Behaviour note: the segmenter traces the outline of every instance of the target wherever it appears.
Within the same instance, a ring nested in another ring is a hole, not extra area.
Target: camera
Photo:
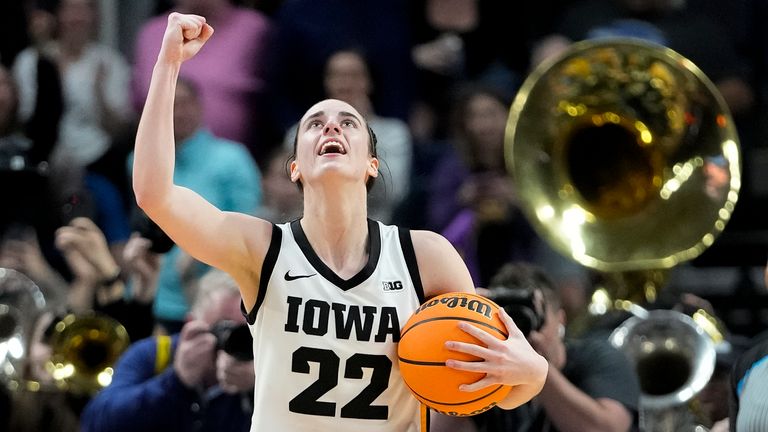
[[[3,204],[0,208],[0,233],[13,229],[13,225],[31,226],[39,233],[52,231],[60,226],[54,207],[51,190],[48,166],[45,162],[36,163],[30,157],[28,147],[31,143],[17,136],[3,137],[0,143],[0,194]]]
[[[527,338],[532,331],[537,331],[541,329],[545,322],[546,317],[544,307],[544,301],[540,291],[534,289],[522,288],[493,287],[489,292],[488,297],[495,302],[507,312],[521,331]]]
[[[251,333],[247,325],[226,320],[222,320],[214,324],[210,331],[217,338],[217,349],[222,350],[233,357],[242,361],[253,360],[253,345]]]

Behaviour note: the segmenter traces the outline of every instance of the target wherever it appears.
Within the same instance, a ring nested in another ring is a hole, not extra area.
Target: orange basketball
[[[473,294],[456,292],[437,296],[425,302],[410,318],[402,330],[398,350],[400,371],[406,384],[420,401],[436,411],[453,416],[471,416],[490,409],[507,395],[512,387],[503,385],[496,385],[484,388],[474,392],[459,391],[459,385],[473,383],[483,378],[483,373],[461,371],[449,368],[444,364],[447,359],[467,361],[481,360],[472,355],[451,351],[445,348],[445,342],[449,340],[480,344],[478,340],[457,327],[460,321],[468,322],[500,339],[507,339],[506,327],[498,315],[499,306],[487,298]]]

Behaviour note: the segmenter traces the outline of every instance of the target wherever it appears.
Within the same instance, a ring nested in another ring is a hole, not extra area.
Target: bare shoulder
[[[474,287],[468,270],[462,258],[452,244],[443,236],[435,232],[423,230],[413,230],[411,234],[415,253],[426,297],[430,297],[444,293],[460,291],[465,292],[474,292]]]
[[[269,221],[246,214],[237,212],[225,212],[225,223],[228,225],[227,230],[234,230],[241,238],[245,246],[246,256],[242,257],[250,266],[254,262],[260,262],[266,254],[271,242],[273,229],[273,224]]]
[[[244,232],[252,231],[257,235],[262,235],[265,233],[271,233],[273,224],[267,220],[244,213],[238,212],[224,212],[227,216],[228,221],[233,224],[239,229]]]
[[[414,247],[425,252],[434,251],[438,251],[447,247],[453,248],[449,241],[443,236],[435,232],[427,230],[412,230],[411,234],[414,245]]]

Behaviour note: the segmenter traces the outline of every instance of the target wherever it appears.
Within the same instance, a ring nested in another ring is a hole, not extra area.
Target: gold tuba
[[[723,231],[734,210],[741,185],[740,151],[737,134],[729,111],[717,89],[697,66],[671,49],[639,40],[618,38],[578,42],[559,57],[539,66],[525,81],[511,107],[506,133],[505,154],[507,166],[516,184],[521,207],[542,238],[563,255],[602,274],[605,281],[592,297],[588,317],[619,309],[639,316],[622,324],[611,340],[634,360],[640,380],[646,374],[661,376],[662,370],[649,366],[660,358],[674,358],[681,372],[662,389],[643,388],[641,410],[684,403],[703,387],[713,371],[715,352],[710,339],[690,317],[673,311],[647,311],[639,305],[654,302],[667,270],[704,252]]]
[[[536,69],[522,86],[512,106],[506,132],[506,162],[515,179],[523,208],[540,233],[559,251],[588,267],[607,272],[667,269],[697,256],[713,243],[730,218],[736,203],[741,182],[738,138],[728,108],[712,83],[695,65],[670,49],[634,40],[578,42],[560,58]]]
[[[55,311],[46,302],[45,297],[36,284],[22,273],[11,269],[0,268],[0,382],[12,391],[65,391],[87,396],[93,394],[110,383],[113,371],[112,367],[129,344],[129,338],[126,330],[119,322],[108,316],[94,312],[88,312],[66,315],[50,324],[50,336],[46,341],[39,328],[42,319],[52,320]],[[40,369],[44,369],[52,376],[50,382],[41,376],[33,376],[30,352],[30,346],[35,343],[50,343],[51,355]]]
[[[52,355],[46,363],[46,368],[60,389],[78,394],[92,395],[112,383],[113,367],[122,353],[126,350],[130,343],[126,329],[116,320],[108,316],[94,312],[70,314],[54,324],[51,340]]]

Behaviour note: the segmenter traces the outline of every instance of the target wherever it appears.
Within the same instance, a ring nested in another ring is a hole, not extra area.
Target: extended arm
[[[245,215],[220,211],[193,191],[173,184],[175,156],[173,124],[173,106],[176,84],[182,62],[194,56],[214,32],[201,16],[172,13],[168,18],[168,23],[157,62],[154,69],[146,102],[137,133],[133,172],[133,186],[138,205],[183,249],[198,260],[228,272],[238,281],[245,305],[249,307],[255,303],[258,272],[252,273],[253,263],[262,261],[271,236],[271,226],[268,222]]]

